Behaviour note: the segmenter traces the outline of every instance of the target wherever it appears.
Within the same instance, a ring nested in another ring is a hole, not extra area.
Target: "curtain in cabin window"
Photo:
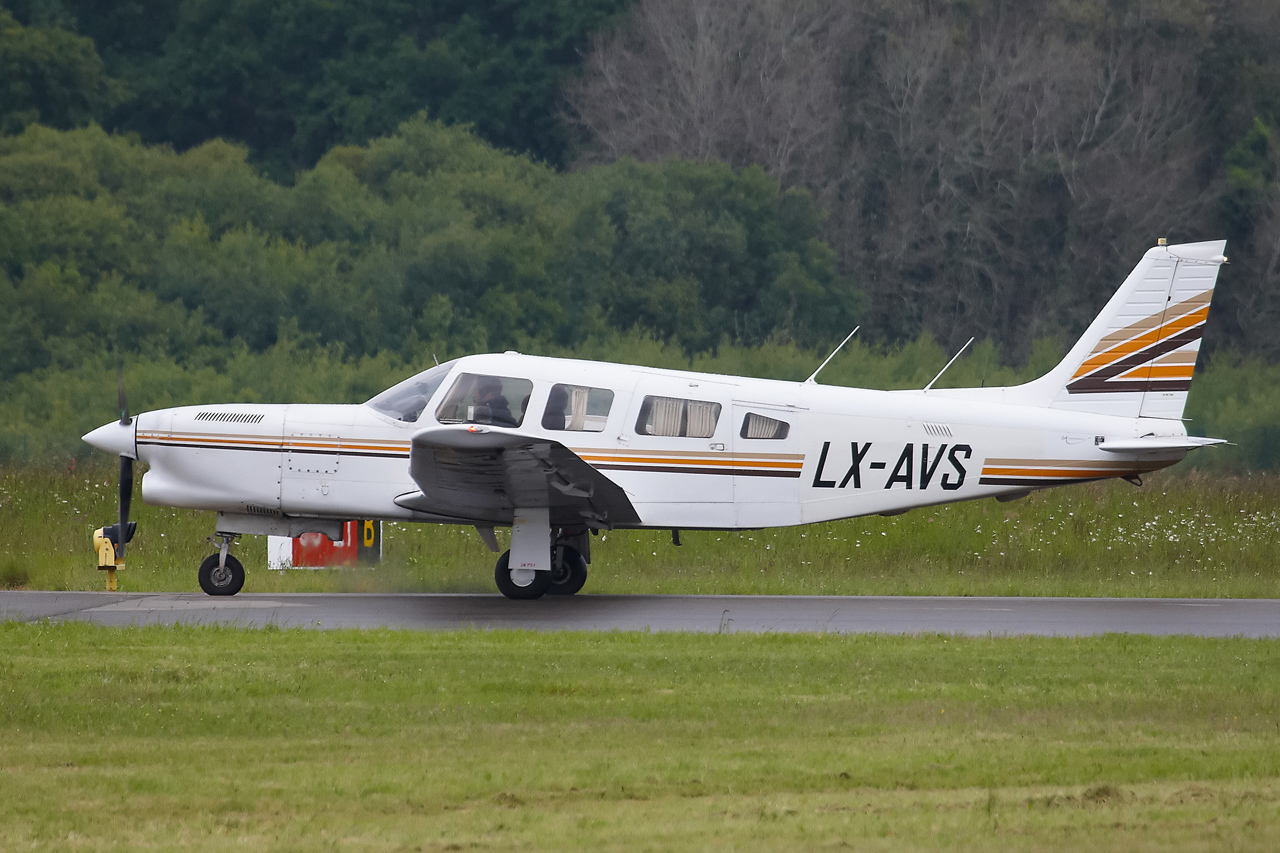
[[[787,437],[790,425],[785,422],[754,413],[747,413],[740,434],[742,438],[753,439],[768,439],[781,440]]]
[[[570,397],[570,414],[567,429],[573,431],[583,431],[587,412],[587,405],[590,388],[573,385]]]
[[[688,418],[686,435],[689,437],[708,438],[714,434],[720,408],[720,404],[708,402],[689,400],[687,404],[688,410]]]

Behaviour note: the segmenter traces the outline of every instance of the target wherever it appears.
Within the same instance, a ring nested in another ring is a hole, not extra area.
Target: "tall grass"
[[[674,547],[667,531],[612,531],[593,539],[589,593],[880,594],[1248,597],[1280,597],[1280,576],[1274,556],[1280,552],[1280,476],[1224,476],[1177,469],[1151,477],[1142,489],[1115,481],[1041,492],[1011,504],[987,500],[917,510],[895,518],[872,517],[793,528],[740,532],[683,532],[681,547]],[[0,585],[36,589],[102,589],[90,543],[92,529],[114,520],[116,498],[115,467],[97,461],[60,470],[23,468],[0,471]],[[385,530],[385,559],[381,567],[315,571],[268,572],[264,538],[245,536],[237,550],[249,573],[246,591],[492,591],[493,557],[470,527],[389,523]],[[135,591],[195,591],[195,567],[213,548],[204,540],[213,530],[213,514],[146,506],[134,497],[139,533],[130,547],[121,587]]]

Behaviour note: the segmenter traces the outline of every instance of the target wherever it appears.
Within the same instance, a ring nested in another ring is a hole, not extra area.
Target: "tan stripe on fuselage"
[[[1093,468],[1127,468],[1131,466],[1132,462],[1105,460],[1076,460],[989,458],[985,460],[984,466],[1016,467]]]
[[[590,454],[584,453],[580,457],[588,462],[613,463],[644,465],[676,464],[693,466],[758,468],[764,470],[776,470],[799,469],[803,466],[802,462],[784,462],[776,461],[765,465],[758,461],[737,459],[729,456],[703,458],[646,456],[642,457]]]
[[[1005,468],[984,466],[981,476],[1012,476],[1073,479],[1094,476],[1111,476],[1121,472],[1133,470],[1133,465],[1129,464],[1122,468],[1103,467],[1070,469],[1048,468]]]
[[[623,453],[580,448],[573,451],[586,461],[646,465],[678,464],[703,467],[726,467],[763,470],[797,470],[803,467],[804,454],[730,453],[718,453],[714,451],[627,451]],[[313,450],[333,452],[408,452],[411,444],[405,441],[363,440],[325,441],[310,437],[271,437],[225,434],[193,433],[148,433],[139,433],[139,439],[148,442],[191,444],[228,448],[236,446],[283,450]]]
[[[652,456],[661,457],[707,457],[716,455],[719,451],[686,451],[664,450],[647,450],[627,448],[608,449],[604,448],[568,448],[573,452],[581,456],[591,455],[614,454],[643,458]],[[741,459],[780,460],[804,460],[804,454],[754,453],[743,453],[736,452],[723,454],[732,458]]]

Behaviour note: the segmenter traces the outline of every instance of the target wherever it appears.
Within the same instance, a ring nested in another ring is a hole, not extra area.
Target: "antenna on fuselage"
[[[860,325],[853,330],[846,337],[819,366],[805,381],[805,383],[814,384],[817,375],[845,345],[856,333],[860,329]]]
[[[951,359],[947,363],[943,368],[922,390],[927,391],[931,389],[934,384],[959,357],[972,342],[975,338],[971,337]]]

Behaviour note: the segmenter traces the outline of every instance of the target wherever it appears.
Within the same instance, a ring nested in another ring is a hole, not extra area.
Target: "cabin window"
[[[522,423],[532,389],[532,382],[525,379],[487,375],[461,374],[436,412],[436,418],[442,424],[465,423],[489,424],[494,426],[515,427]]]
[[[714,435],[721,410],[721,403],[654,396],[645,396],[635,428],[642,435],[702,438],[709,438]]]
[[[746,439],[768,439],[779,440],[786,439],[789,433],[789,423],[754,413],[748,413],[744,418],[739,437]]]
[[[422,412],[453,366],[453,362],[448,362],[416,375],[384,391],[368,401],[367,405],[382,414],[400,421],[412,423],[418,420]]]
[[[612,390],[565,384],[556,384],[551,389],[541,423],[546,430],[600,432],[604,430],[614,396]]]

